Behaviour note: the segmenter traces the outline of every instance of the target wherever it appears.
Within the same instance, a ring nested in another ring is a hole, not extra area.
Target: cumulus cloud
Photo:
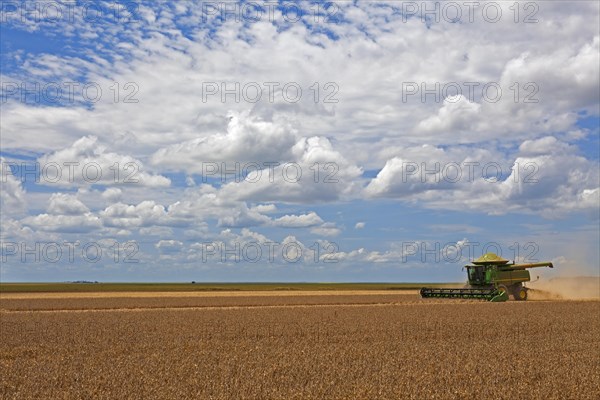
[[[323,223],[322,225],[315,227],[314,227],[309,231],[312,233],[320,236],[324,236],[329,237],[338,236],[342,231],[341,229],[337,227],[335,223],[334,223],[328,222],[330,223]]]
[[[26,191],[23,189],[21,181],[15,177],[9,163],[5,159],[0,157],[0,202],[0,206],[4,213],[13,211],[22,213],[27,208],[26,195]]]
[[[277,211],[277,209],[276,205],[272,204],[260,204],[253,207],[251,207],[251,211],[254,211],[259,213],[264,214],[272,213]]]
[[[207,175],[220,172],[224,163],[226,169],[235,170],[235,163],[243,164],[240,168],[251,168],[255,163],[262,167],[265,162],[286,162],[292,158],[291,149],[297,139],[297,134],[286,121],[272,122],[262,120],[246,113],[230,113],[226,133],[205,136],[161,149],[154,154],[151,159],[153,165],[163,168]]]
[[[475,211],[499,214],[513,211],[537,213],[550,217],[574,211],[593,211],[597,209],[599,172],[594,162],[576,153],[576,148],[553,137],[544,137],[539,139],[524,141],[519,147],[519,152],[508,167],[501,154],[496,153],[497,157],[482,159],[482,154],[469,154],[464,150],[462,155],[455,153],[456,158],[450,157],[447,150],[424,148],[420,155],[413,153],[414,158],[394,157],[387,161],[383,169],[369,183],[365,189],[365,195],[373,197],[391,197],[419,203],[428,207]]]
[[[290,228],[298,228],[311,227],[323,223],[323,220],[314,212],[310,212],[309,214],[299,215],[286,215],[278,218],[273,221],[274,226]]]
[[[23,224],[30,227],[43,231],[70,233],[87,233],[95,231],[101,228],[102,224],[99,218],[91,213],[86,213],[82,215],[60,215],[43,213],[36,216],[23,218]]]
[[[114,203],[120,201],[122,196],[122,190],[118,188],[110,187],[112,188],[108,188],[101,194],[102,198]]]
[[[156,175],[143,171],[144,167],[142,162],[128,155],[123,155],[108,151],[105,145],[100,144],[98,138],[94,136],[89,136],[78,139],[70,147],[44,155],[38,159],[42,173],[40,181],[42,184],[62,186],[89,186],[93,184],[106,185],[131,185],[155,187],[166,187],[170,185],[170,180],[160,175]]]
[[[428,133],[436,132],[463,131],[471,126],[481,110],[481,105],[470,101],[464,95],[458,95],[444,99],[443,104],[436,115],[431,116],[419,122],[416,128],[417,131]]]
[[[190,220],[184,215],[178,215],[173,211],[176,206],[171,206],[167,208],[151,200],[147,200],[135,205],[130,205],[119,203],[111,205],[99,213],[105,226],[129,229],[133,228],[146,227],[155,225],[160,226],[186,226],[190,224]]]
[[[76,196],[68,194],[60,193],[55,193],[50,196],[49,205],[47,210],[50,214],[59,215],[80,215],[85,214],[90,212],[87,206],[84,205]]]
[[[158,249],[161,254],[176,254],[180,252],[183,247],[183,242],[176,240],[160,240],[155,244],[155,248]]]
[[[334,149],[332,144],[327,138],[321,137],[301,138],[291,149],[293,161],[267,169],[260,170],[254,175],[239,182],[231,182],[223,186],[221,190],[221,195],[230,198],[247,201],[274,201],[296,203],[310,203],[334,200],[350,196],[360,190],[362,170],[344,157],[341,153]]]
[[[100,230],[102,227],[102,222],[99,217],[89,210],[74,194],[55,193],[50,196],[48,201],[47,212],[34,216],[25,217],[22,221],[23,225],[37,230],[49,232],[76,233],[88,233]]]

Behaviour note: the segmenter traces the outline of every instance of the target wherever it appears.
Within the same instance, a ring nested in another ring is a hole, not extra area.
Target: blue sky
[[[595,2],[541,2],[533,20],[515,15],[510,3],[485,2],[453,21],[445,4],[427,16],[412,2],[331,2],[326,10],[316,2],[281,3],[273,9],[262,3],[262,16],[256,17],[255,2],[94,2],[38,2],[2,4],[1,74],[2,242],[1,281],[320,281],[439,282],[464,280],[463,265],[487,249],[518,260],[551,260],[558,267],[545,276],[600,274],[599,195],[600,110],[599,9]],[[497,6],[502,10],[498,20],[485,13]],[[224,182],[220,177],[225,167],[229,172]]]

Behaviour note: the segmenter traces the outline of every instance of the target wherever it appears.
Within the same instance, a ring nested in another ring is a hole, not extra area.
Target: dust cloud
[[[557,277],[547,280],[542,280],[526,284],[529,288],[534,289],[529,291],[528,295],[531,300],[561,300],[559,299],[570,300],[600,299],[600,277]]]

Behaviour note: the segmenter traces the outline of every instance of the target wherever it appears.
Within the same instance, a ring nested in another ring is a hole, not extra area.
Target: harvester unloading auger
[[[552,262],[545,262],[521,264],[509,263],[509,261],[500,257],[493,253],[488,253],[464,267],[468,270],[468,286],[463,288],[421,288],[420,293],[423,298],[453,298],[480,299],[495,302],[507,301],[511,294],[515,300],[525,301],[527,297],[528,288],[522,285],[530,280],[529,268],[542,267],[554,268]]]

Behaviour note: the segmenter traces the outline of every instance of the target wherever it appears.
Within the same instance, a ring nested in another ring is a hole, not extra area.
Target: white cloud
[[[517,155],[512,161],[504,159],[504,155],[497,153],[491,157],[481,157],[494,153],[473,151],[466,148],[455,151],[423,146],[420,153],[408,148],[409,158],[393,157],[387,161],[383,169],[369,183],[365,189],[365,195],[371,197],[392,197],[434,208],[477,211],[493,214],[501,214],[509,212],[522,212],[539,213],[546,217],[553,217],[574,211],[594,211],[597,207],[597,200],[599,172],[594,162],[576,154],[575,148],[550,136],[535,140],[529,140],[522,143],[518,151],[524,155]],[[488,165],[493,176],[498,168],[490,163],[497,163],[505,175],[498,181],[483,175]],[[471,172],[468,162],[478,162]],[[437,173],[427,173],[437,169]]]
[[[341,229],[337,227],[335,223],[323,223],[322,225],[315,227],[311,228],[310,232],[317,235],[329,237],[338,236],[342,231]]]
[[[101,194],[102,198],[106,199],[106,200],[114,203],[120,201],[122,197],[122,190],[118,188],[111,187],[109,188],[108,188]]]
[[[13,212],[17,213],[21,213],[25,211],[27,207],[26,191],[23,188],[20,180],[16,179],[8,163],[5,159],[0,157],[0,207],[3,211],[3,213]]]
[[[44,213],[36,216],[27,217],[22,220],[24,225],[43,231],[70,233],[89,233],[101,229],[102,225],[100,219],[91,213],[86,213],[82,215],[62,215],[48,214]]]
[[[310,212],[309,214],[299,215],[286,215],[278,218],[273,221],[273,225],[275,226],[287,228],[299,228],[310,227],[324,223],[323,220],[314,212]]]
[[[40,180],[42,184],[62,186],[89,186],[93,184],[112,185],[122,185],[160,187],[166,187],[170,185],[170,180],[162,176],[148,173],[144,171],[144,167],[142,162],[130,156],[109,152],[105,146],[99,143],[98,138],[94,136],[81,137],[69,147],[43,156],[38,160],[42,176]]]
[[[437,115],[433,115],[418,123],[416,129],[418,132],[431,133],[439,133],[455,131],[461,132],[469,128],[477,118],[481,109],[481,105],[470,101],[464,95],[458,95],[453,97],[449,97],[444,100],[442,107],[438,111]]]
[[[152,226],[150,227],[146,227],[140,228],[139,232],[141,235],[148,236],[171,237],[174,233],[172,228],[163,226]]]
[[[178,215],[174,211],[176,205],[166,208],[162,205],[158,204],[151,200],[147,200],[135,205],[129,205],[121,203],[112,204],[104,210],[99,213],[105,226],[112,227],[129,229],[156,225],[161,226],[188,226],[193,222],[184,215]]]
[[[49,205],[47,209],[48,213],[56,215],[82,215],[90,212],[87,206],[84,205],[76,196],[68,194],[60,193],[55,193],[50,196]]]
[[[223,186],[219,194],[226,198],[249,201],[274,201],[296,203],[311,203],[323,201],[330,201],[350,196],[359,191],[361,182],[359,180],[362,174],[362,170],[350,162],[340,153],[334,149],[330,141],[323,137],[301,138],[290,150],[294,156],[293,161],[270,169],[265,169],[248,179],[237,182],[231,182]]]
[[[183,246],[183,242],[176,240],[160,240],[155,244],[155,248],[158,249],[161,254],[178,254],[182,250]]]
[[[181,170],[191,173],[208,175],[212,172],[218,177],[224,162],[227,169],[235,171],[235,163],[242,164],[238,169],[251,168],[255,162],[262,168],[264,162],[285,162],[291,159],[291,148],[296,143],[297,135],[286,121],[274,122],[267,122],[246,112],[241,114],[234,113],[230,115],[226,133],[209,135],[167,147],[159,150],[152,157],[152,164],[163,169]]]
[[[24,225],[41,231],[69,233],[88,233],[102,229],[102,221],[84,205],[75,195],[60,193],[55,193],[50,196],[48,202],[47,213],[26,217],[21,221]]]
[[[272,204],[260,204],[258,205],[253,207],[249,210],[254,211],[262,214],[266,214],[271,213],[278,211],[276,205]]]

